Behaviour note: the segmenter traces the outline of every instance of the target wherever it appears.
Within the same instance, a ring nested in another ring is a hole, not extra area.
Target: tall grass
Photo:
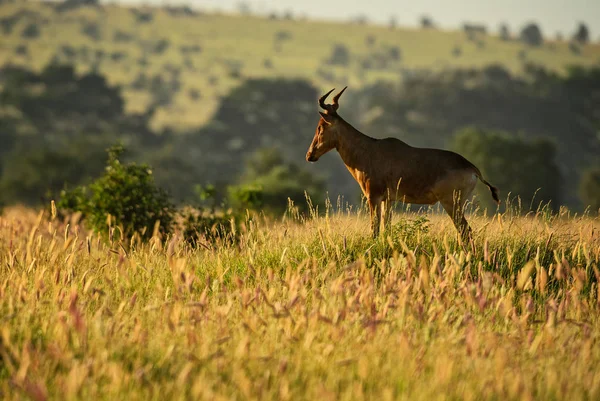
[[[370,239],[368,217],[363,207],[356,211],[339,204],[305,218],[290,211],[280,222],[265,218],[252,219],[243,228],[238,241],[191,247],[179,234],[125,247],[114,241],[104,241],[80,225],[30,210],[8,208],[0,219],[0,391],[2,399],[143,399],[408,399],[412,400],[481,399],[596,399],[600,398],[600,372],[598,273],[600,246],[598,218],[537,212],[523,218],[509,211],[488,218],[474,212],[469,218],[475,233],[475,252],[462,250],[449,217],[429,211],[417,214],[406,212],[395,215],[392,232],[376,240]]]

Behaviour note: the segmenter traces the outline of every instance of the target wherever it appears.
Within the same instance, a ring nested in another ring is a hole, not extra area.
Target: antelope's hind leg
[[[379,235],[381,222],[382,202],[381,198],[369,198],[368,202],[369,202],[371,221],[371,229],[373,238],[377,238]]]
[[[472,243],[472,230],[467,221],[464,215],[464,206],[466,201],[459,197],[454,197],[451,199],[447,199],[439,200],[444,209],[451,218],[456,228],[461,239],[465,243]]]

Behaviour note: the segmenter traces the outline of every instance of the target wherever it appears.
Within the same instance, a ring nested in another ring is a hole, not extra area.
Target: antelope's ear
[[[319,111],[319,113],[327,124],[331,124],[332,122],[332,117],[329,115],[323,112]]]

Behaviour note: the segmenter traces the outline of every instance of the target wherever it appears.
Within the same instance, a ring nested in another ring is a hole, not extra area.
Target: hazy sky
[[[537,21],[545,35],[553,36],[558,30],[567,35],[573,33],[578,22],[583,21],[587,24],[591,32],[592,39],[596,40],[600,35],[600,0],[413,0],[409,1],[403,0],[245,0],[253,10],[263,13],[290,10],[297,14],[326,19],[340,19],[345,20],[363,14],[373,21],[387,23],[393,15],[401,25],[415,26],[423,14],[430,15],[442,28],[457,28],[463,21],[481,22],[485,24],[494,32],[500,23],[507,22],[514,31],[529,21]],[[151,4],[187,4],[207,9],[237,10],[240,0],[119,0],[126,3]]]

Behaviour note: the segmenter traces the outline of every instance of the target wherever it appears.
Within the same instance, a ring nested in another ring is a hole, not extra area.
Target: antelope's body
[[[331,105],[326,105],[324,101],[331,91],[319,99],[319,103],[326,112],[321,114],[315,136],[306,155],[307,161],[314,162],[330,150],[336,149],[349,171],[360,186],[370,206],[372,234],[376,237],[379,233],[382,214],[386,228],[390,223],[392,202],[397,201],[419,204],[434,204],[439,202],[451,217],[458,231],[464,238],[470,236],[470,228],[463,214],[464,204],[472,193],[479,179],[490,188],[493,198],[498,202],[497,189],[484,180],[478,168],[459,154],[447,150],[413,147],[396,138],[376,139],[363,134],[337,115],[338,100],[345,88],[335,96]]]

